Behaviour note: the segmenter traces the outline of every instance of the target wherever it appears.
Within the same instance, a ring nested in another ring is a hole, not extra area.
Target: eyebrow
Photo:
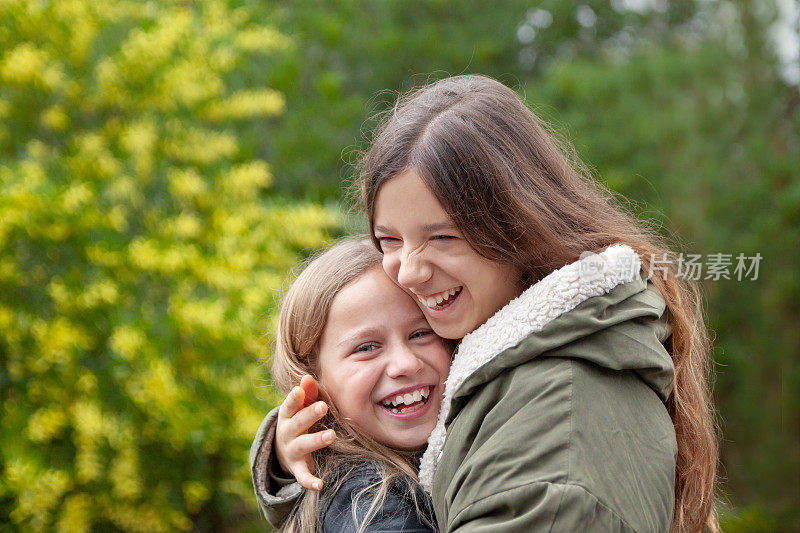
[[[352,343],[365,337],[369,337],[374,336],[379,334],[380,332],[379,328],[366,328],[360,329],[341,340],[336,346],[341,346]]]
[[[444,230],[451,230],[455,229],[455,225],[451,221],[442,222],[429,224],[423,226],[423,231],[429,233]],[[372,232],[393,233],[390,229],[381,225],[375,225]]]
[[[358,330],[341,340],[337,345],[339,347],[367,338],[378,336],[382,333],[382,328],[376,327],[367,327]],[[422,324],[429,325],[423,315],[408,315],[399,321],[403,326],[409,328],[413,326]]]
[[[451,221],[442,222],[438,223],[430,224],[423,226],[423,230],[430,233],[443,230],[450,230],[455,229],[455,225]]]

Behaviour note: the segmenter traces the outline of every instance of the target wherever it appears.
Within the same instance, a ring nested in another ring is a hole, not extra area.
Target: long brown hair
[[[600,252],[614,243],[626,243],[640,254],[645,272],[650,272],[651,258],[663,259],[672,254],[665,238],[630,214],[622,199],[601,185],[579,160],[570,144],[559,140],[510,88],[486,76],[469,75],[447,78],[401,97],[387,113],[360,169],[360,196],[372,228],[376,194],[384,182],[412,168],[421,177],[471,246],[483,257],[517,267],[531,284],[559,267],[577,260],[583,251]],[[679,276],[672,260],[665,272],[649,276],[666,301],[673,320],[673,334],[666,344],[675,366],[674,386],[667,407],[675,428],[678,447],[673,532],[700,531],[705,526],[718,531],[714,499],[718,446],[709,386],[710,368],[710,339],[703,322],[702,299],[697,285]]]
[[[306,373],[314,376],[319,383],[318,346],[335,297],[342,289],[373,269],[380,269],[381,255],[366,238],[350,237],[341,239],[328,250],[311,259],[293,283],[283,298],[277,331],[276,347],[272,362],[272,379],[279,390],[287,395]],[[413,502],[421,519],[427,519],[414,484],[417,480],[418,467],[411,454],[390,448],[374,440],[342,416],[320,382],[320,398],[328,404],[329,410],[323,419],[312,428],[312,433],[326,428],[335,429],[337,437],[333,444],[314,453],[314,472],[324,481],[323,491],[334,493],[351,470],[367,461],[373,466],[380,481],[359,492],[353,505],[353,519],[362,531],[380,509],[390,486],[397,487]],[[313,533],[317,528],[322,504],[319,491],[305,491],[302,498],[285,523],[284,531],[304,533]],[[356,510],[363,511],[363,516],[356,516]]]

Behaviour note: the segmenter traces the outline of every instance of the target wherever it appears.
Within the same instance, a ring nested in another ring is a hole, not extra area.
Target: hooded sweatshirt
[[[664,344],[672,332],[664,298],[640,271],[639,257],[628,246],[616,245],[599,254],[589,254],[538,281],[461,341],[451,367],[438,420],[421,463],[420,482],[431,493],[439,530],[446,532],[617,531],[669,531],[672,523],[677,448],[674,429],[665,404],[672,391],[674,367]],[[258,496],[262,506],[274,510],[289,502]]]

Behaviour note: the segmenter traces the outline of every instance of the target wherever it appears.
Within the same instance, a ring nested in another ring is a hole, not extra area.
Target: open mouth
[[[425,297],[417,296],[418,300],[424,305],[433,310],[441,310],[450,306],[458,297],[463,289],[463,286],[459,286]]]
[[[384,399],[379,403],[385,408],[393,413],[398,414],[409,413],[421,409],[428,401],[430,394],[430,386],[423,386],[418,389],[389,397]]]

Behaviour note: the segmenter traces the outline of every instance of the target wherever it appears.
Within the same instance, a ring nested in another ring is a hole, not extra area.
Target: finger
[[[303,461],[313,452],[329,445],[335,441],[336,435],[334,430],[327,430],[321,432],[301,435],[295,438],[291,446],[291,457],[295,460]],[[292,470],[303,470],[297,467],[293,467]]]
[[[301,378],[300,386],[304,391],[305,395],[305,399],[304,406],[307,406],[316,401],[319,392],[317,382],[311,375],[306,375]]]
[[[305,391],[300,387],[294,387],[289,393],[279,408],[279,418],[285,418],[290,419],[299,411],[303,408],[305,396]]]
[[[324,417],[328,410],[328,405],[324,402],[320,401],[302,409],[291,418],[291,422],[287,427],[288,433],[297,436],[308,432],[311,427],[315,423]]]
[[[299,484],[304,487],[310,490],[318,491],[322,489],[323,482],[321,479],[314,476],[306,470],[302,472],[295,476]]]

